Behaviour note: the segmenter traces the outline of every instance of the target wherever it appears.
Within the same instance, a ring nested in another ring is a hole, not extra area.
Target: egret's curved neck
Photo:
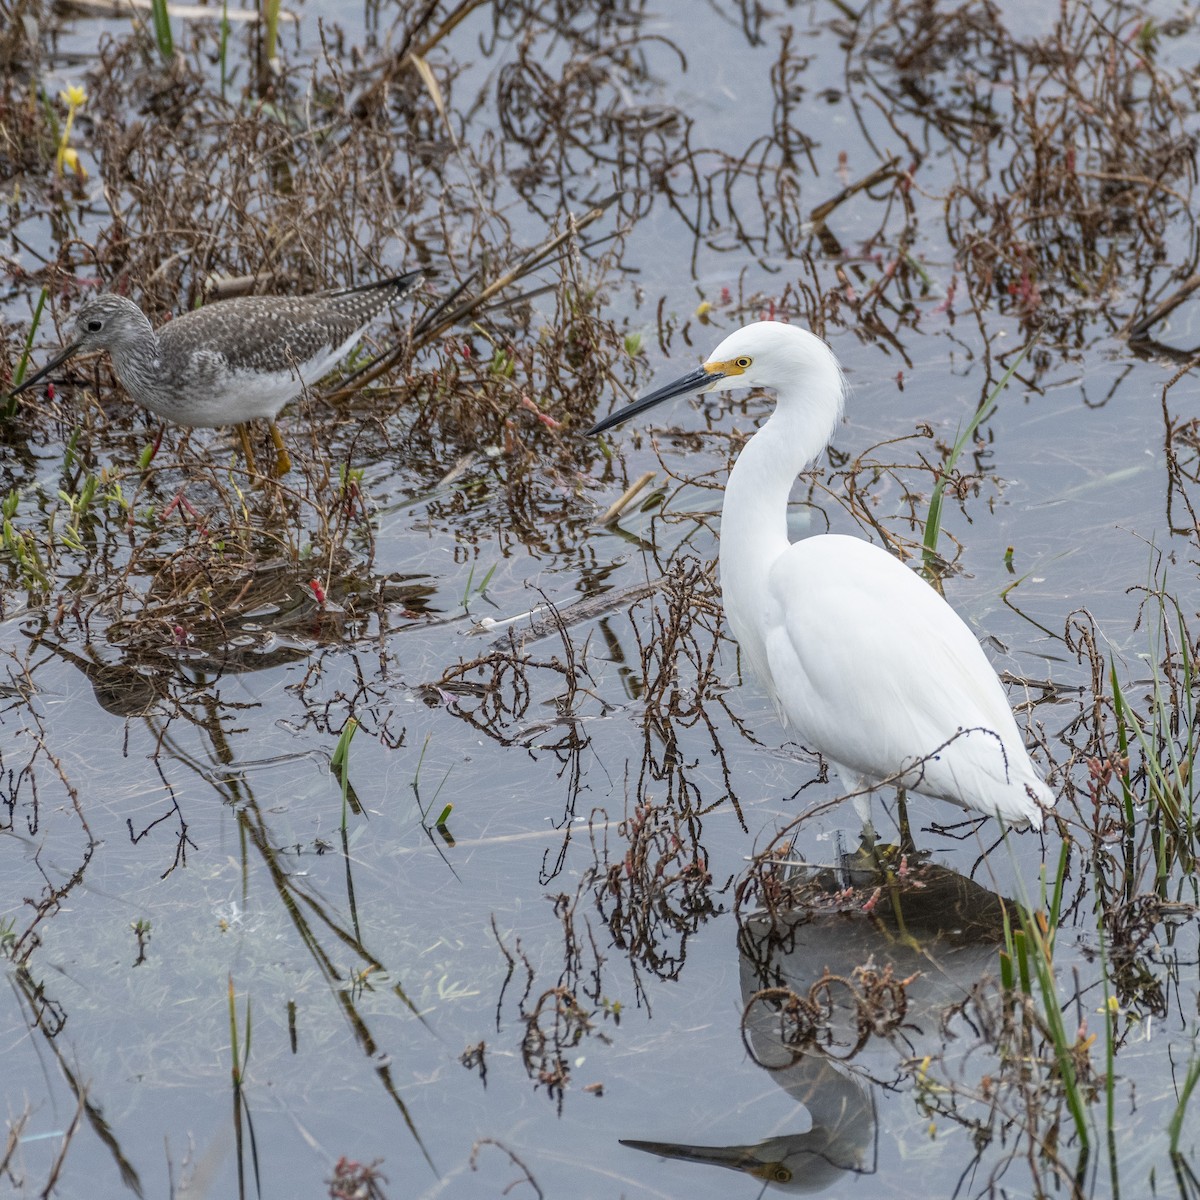
[[[771,566],[790,544],[787,528],[787,504],[796,475],[815,458],[830,441],[841,413],[842,380],[831,358],[829,372],[811,373],[794,395],[782,396],[772,416],[742,450],[734,465],[725,490],[721,531],[720,563],[727,608],[747,596],[762,595]]]

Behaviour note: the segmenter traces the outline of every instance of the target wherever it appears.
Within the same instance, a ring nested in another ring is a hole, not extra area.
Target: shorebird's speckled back
[[[21,387],[23,391],[72,354],[91,349],[108,349],[118,377],[133,400],[162,417],[185,426],[224,426],[263,417],[271,419],[308,385],[322,378],[357,342],[366,326],[391,304],[409,294],[422,280],[415,272],[357,287],[338,289],[297,297],[243,297],[215,303],[169,321],[156,332],[140,309],[127,298],[108,293],[85,301],[77,313],[74,339],[55,360]]]

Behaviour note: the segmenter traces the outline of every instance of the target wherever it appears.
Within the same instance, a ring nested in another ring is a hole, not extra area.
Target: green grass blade
[[[156,44],[163,61],[168,63],[173,59],[175,51],[169,15],[167,9],[167,0],[151,0],[151,14]]]
[[[24,379],[30,358],[33,343],[41,320],[48,295],[48,289],[44,286],[41,291],[35,308],[31,325],[26,337],[22,351],[12,378],[13,389],[18,387]],[[17,397],[10,394],[0,412],[0,419],[10,419],[15,415],[19,401]]]
[[[1177,1104],[1169,1125],[1170,1152],[1173,1157],[1179,1154],[1179,1141],[1183,1128],[1189,1102],[1196,1085],[1200,1080],[1200,1055],[1196,1054],[1194,1049],[1183,1085],[1179,1092]]]
[[[1019,353],[985,401],[977,410],[954,444],[950,454],[933,487],[923,537],[923,547],[924,561],[927,569],[933,568],[940,528],[945,486],[952,475],[960,455],[974,436],[981,423],[995,412],[998,400],[1016,371],[1037,341],[1036,336]]]

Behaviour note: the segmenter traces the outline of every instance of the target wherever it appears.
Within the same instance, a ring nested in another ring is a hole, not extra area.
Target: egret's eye
[[[102,320],[94,319],[88,322],[88,331],[93,332],[98,332],[102,330],[103,326]]]
[[[750,367],[752,363],[752,358],[745,356],[735,359],[735,365],[743,370],[744,370]]]

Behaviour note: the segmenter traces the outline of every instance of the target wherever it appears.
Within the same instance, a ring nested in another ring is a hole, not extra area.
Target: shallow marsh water
[[[0,910],[10,997],[0,1023],[10,1140],[4,1185],[23,1195],[209,1194],[322,1195],[340,1159],[378,1166],[386,1196],[754,1196],[768,1184],[832,1195],[1196,1195],[1197,945],[1190,782],[1196,569],[1194,383],[1170,382],[1200,339],[1195,304],[1185,301],[1132,339],[1126,334],[1195,273],[1192,69],[1197,35],[1186,9],[1068,8],[1040,29],[1001,7],[802,6],[562,5],[553,12],[480,4],[424,52],[458,141],[450,141],[429,84],[396,78],[391,46],[424,45],[454,6],[414,33],[409,12],[305,8],[281,52],[290,114],[342,87],[311,162],[302,142],[252,141],[273,110],[246,98],[251,56],[242,33],[229,42],[244,127],[215,157],[245,155],[277,189],[247,203],[242,239],[213,247],[169,139],[213,137],[216,33],[181,28],[183,119],[151,46],[124,23],[73,17],[23,68],[49,97],[92,64],[77,140],[91,182],[55,191],[44,146],[9,214],[6,356],[15,367],[39,287],[60,307],[64,273],[103,277],[168,310],[197,299],[204,274],[256,270],[264,243],[284,280],[423,264],[443,297],[477,260],[506,262],[615,190],[621,200],[523,285],[546,292],[460,324],[407,358],[391,382],[332,407],[310,397],[284,417],[302,467],[281,500],[251,493],[221,433],[167,434],[157,471],[134,466],[151,434],[98,372],[6,425],[0,460],[11,502],[0,645]],[[688,405],[609,435],[612,457],[578,431],[633,391],[688,368],[733,325],[772,312],[818,326],[846,366],[852,398],[832,451],[796,492],[795,531],[887,532],[919,563],[920,522],[951,443],[1036,331],[1039,337],[955,472],[941,540],[945,595],[987,644],[1056,787],[1063,824],[1010,840],[919,798],[910,812],[934,867],[972,881],[971,906],[993,893],[1048,912],[1060,862],[1066,863],[1053,960],[1066,1060],[1055,1055],[1045,994],[1002,981],[1003,928],[937,928],[917,962],[862,911],[871,894],[819,899],[799,934],[785,919],[802,881],[775,861],[839,864],[857,829],[848,803],[800,816],[837,796],[739,667],[706,566],[716,557],[721,484],[739,442],[770,410],[763,396]],[[397,216],[363,180],[348,181],[344,214],[320,222],[328,162],[383,147],[410,188]],[[876,995],[854,971],[872,957],[908,982],[859,1051],[821,998]],[[755,988],[781,982],[829,1018],[781,1049],[753,1021]],[[741,1147],[808,1131],[816,1132],[784,1170],[732,1152],[741,1169],[669,1158],[669,1146]],[[102,123],[126,107],[167,169],[158,194],[108,167],[137,140]],[[551,604],[563,623],[516,648],[477,623]],[[278,235],[288,171],[312,182],[292,243]],[[607,529],[596,518],[647,471],[653,490]],[[330,761],[351,717],[357,725],[342,779]],[[1085,1133],[1070,1112],[1065,1075],[1076,1078]],[[124,237],[97,184],[107,170]],[[822,227],[812,210],[851,188]],[[623,589],[670,580],[632,606]],[[762,906],[781,918],[764,953]],[[200,517],[168,505],[183,484]],[[76,518],[86,478],[101,497]],[[34,361],[56,340],[44,323]],[[376,78],[394,90],[373,109]]]

